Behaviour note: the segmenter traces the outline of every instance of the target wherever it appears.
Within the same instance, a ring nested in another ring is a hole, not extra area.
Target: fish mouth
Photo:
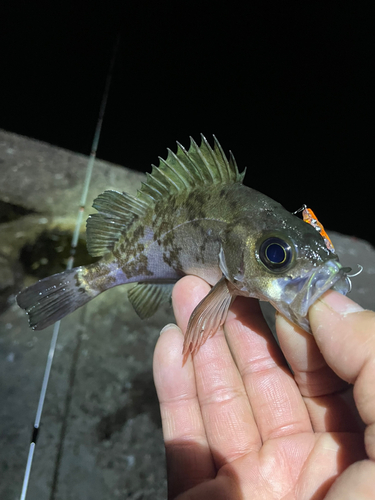
[[[309,333],[311,333],[310,325],[307,316],[310,306],[323,294],[329,289],[333,289],[345,295],[350,291],[350,282],[347,276],[351,269],[346,267],[345,268],[336,260],[331,260],[318,267],[306,276],[294,279],[285,286],[284,291],[284,297],[286,300],[283,305],[279,304],[273,304],[278,310],[289,317],[292,321],[300,326]]]

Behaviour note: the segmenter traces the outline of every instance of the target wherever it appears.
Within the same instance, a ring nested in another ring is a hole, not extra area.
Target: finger
[[[339,377],[354,385],[354,397],[360,415],[367,427],[365,435],[366,453],[375,460],[375,362],[375,313],[371,311],[364,311],[360,306],[341,294],[330,290],[325,294],[310,308],[309,317],[314,336],[320,349],[328,364]]]
[[[301,432],[312,432],[310,420],[303,400],[286,364],[283,356],[263,318],[258,301],[239,297],[234,304],[228,317],[225,327],[229,344],[244,382],[258,428],[263,441],[269,439]]]
[[[358,461],[349,466],[336,480],[324,498],[326,500],[351,500],[355,499],[368,500],[374,500],[374,490],[375,462],[368,460],[361,460],[363,461]]]
[[[259,450],[261,441],[244,386],[240,375],[232,357],[222,328],[203,345],[194,357],[194,364],[198,395],[207,437],[217,468],[253,450]],[[206,283],[195,277],[190,276],[185,278],[175,286],[173,301],[175,307],[178,324],[185,329],[190,315],[195,306],[208,292],[210,288]]]
[[[189,319],[193,311],[202,298],[203,298],[208,294],[211,289],[210,285],[203,280],[194,276],[190,275],[184,277],[177,282],[173,289],[172,296],[172,301],[177,322],[183,333],[186,331]]]
[[[304,399],[308,410],[314,432],[325,432],[329,431],[342,432],[358,431],[361,427],[360,420],[353,401],[351,387],[337,375],[327,364],[316,343],[314,337],[289,321],[278,313],[276,319],[276,328],[281,348],[293,372],[295,380]]]
[[[191,358],[182,369],[182,358],[181,354],[183,341],[183,337],[178,327],[169,324],[162,332],[155,349],[154,358],[154,378],[159,400],[162,420],[163,432],[166,449],[169,497],[172,498],[202,482],[215,477],[216,473],[213,460],[210,452],[201,415],[196,389],[194,371]]]
[[[347,388],[347,384],[340,377],[339,378],[327,364],[317,345],[313,336],[292,323],[280,314],[276,314],[276,327],[279,342],[285,357],[293,371],[295,379],[303,396],[312,397],[329,394]]]

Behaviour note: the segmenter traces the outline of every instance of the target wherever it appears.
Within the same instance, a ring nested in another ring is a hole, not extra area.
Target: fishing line
[[[71,243],[70,254],[66,268],[68,270],[73,268],[74,258],[78,241],[85,206],[93,169],[103,121],[113,74],[114,67],[120,40],[120,35],[118,35],[114,44],[112,55],[103,93],[90,154],[87,166],[85,179],[83,187],[77,215],[76,223]],[[27,461],[20,500],[25,500],[28,486],[35,448],[40,427],[40,423],[49,379],[61,321],[55,323],[49,350],[41,389],[38,404],[35,420],[33,426],[32,434]]]

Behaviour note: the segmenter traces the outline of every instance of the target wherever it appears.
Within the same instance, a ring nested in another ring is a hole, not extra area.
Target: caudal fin
[[[43,279],[22,291],[18,294],[16,299],[19,306],[25,310],[28,316],[30,327],[35,330],[41,330],[56,322],[83,305],[93,298],[95,294],[89,293],[80,285],[79,275],[82,268],[78,267]]]

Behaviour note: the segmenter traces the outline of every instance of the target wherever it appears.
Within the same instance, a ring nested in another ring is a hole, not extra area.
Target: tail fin
[[[29,323],[31,328],[35,330],[41,330],[56,322],[83,305],[93,298],[98,294],[93,293],[89,293],[85,287],[81,286],[79,276],[81,268],[78,267],[43,279],[19,293],[16,300],[19,306],[25,310],[29,317]]]

